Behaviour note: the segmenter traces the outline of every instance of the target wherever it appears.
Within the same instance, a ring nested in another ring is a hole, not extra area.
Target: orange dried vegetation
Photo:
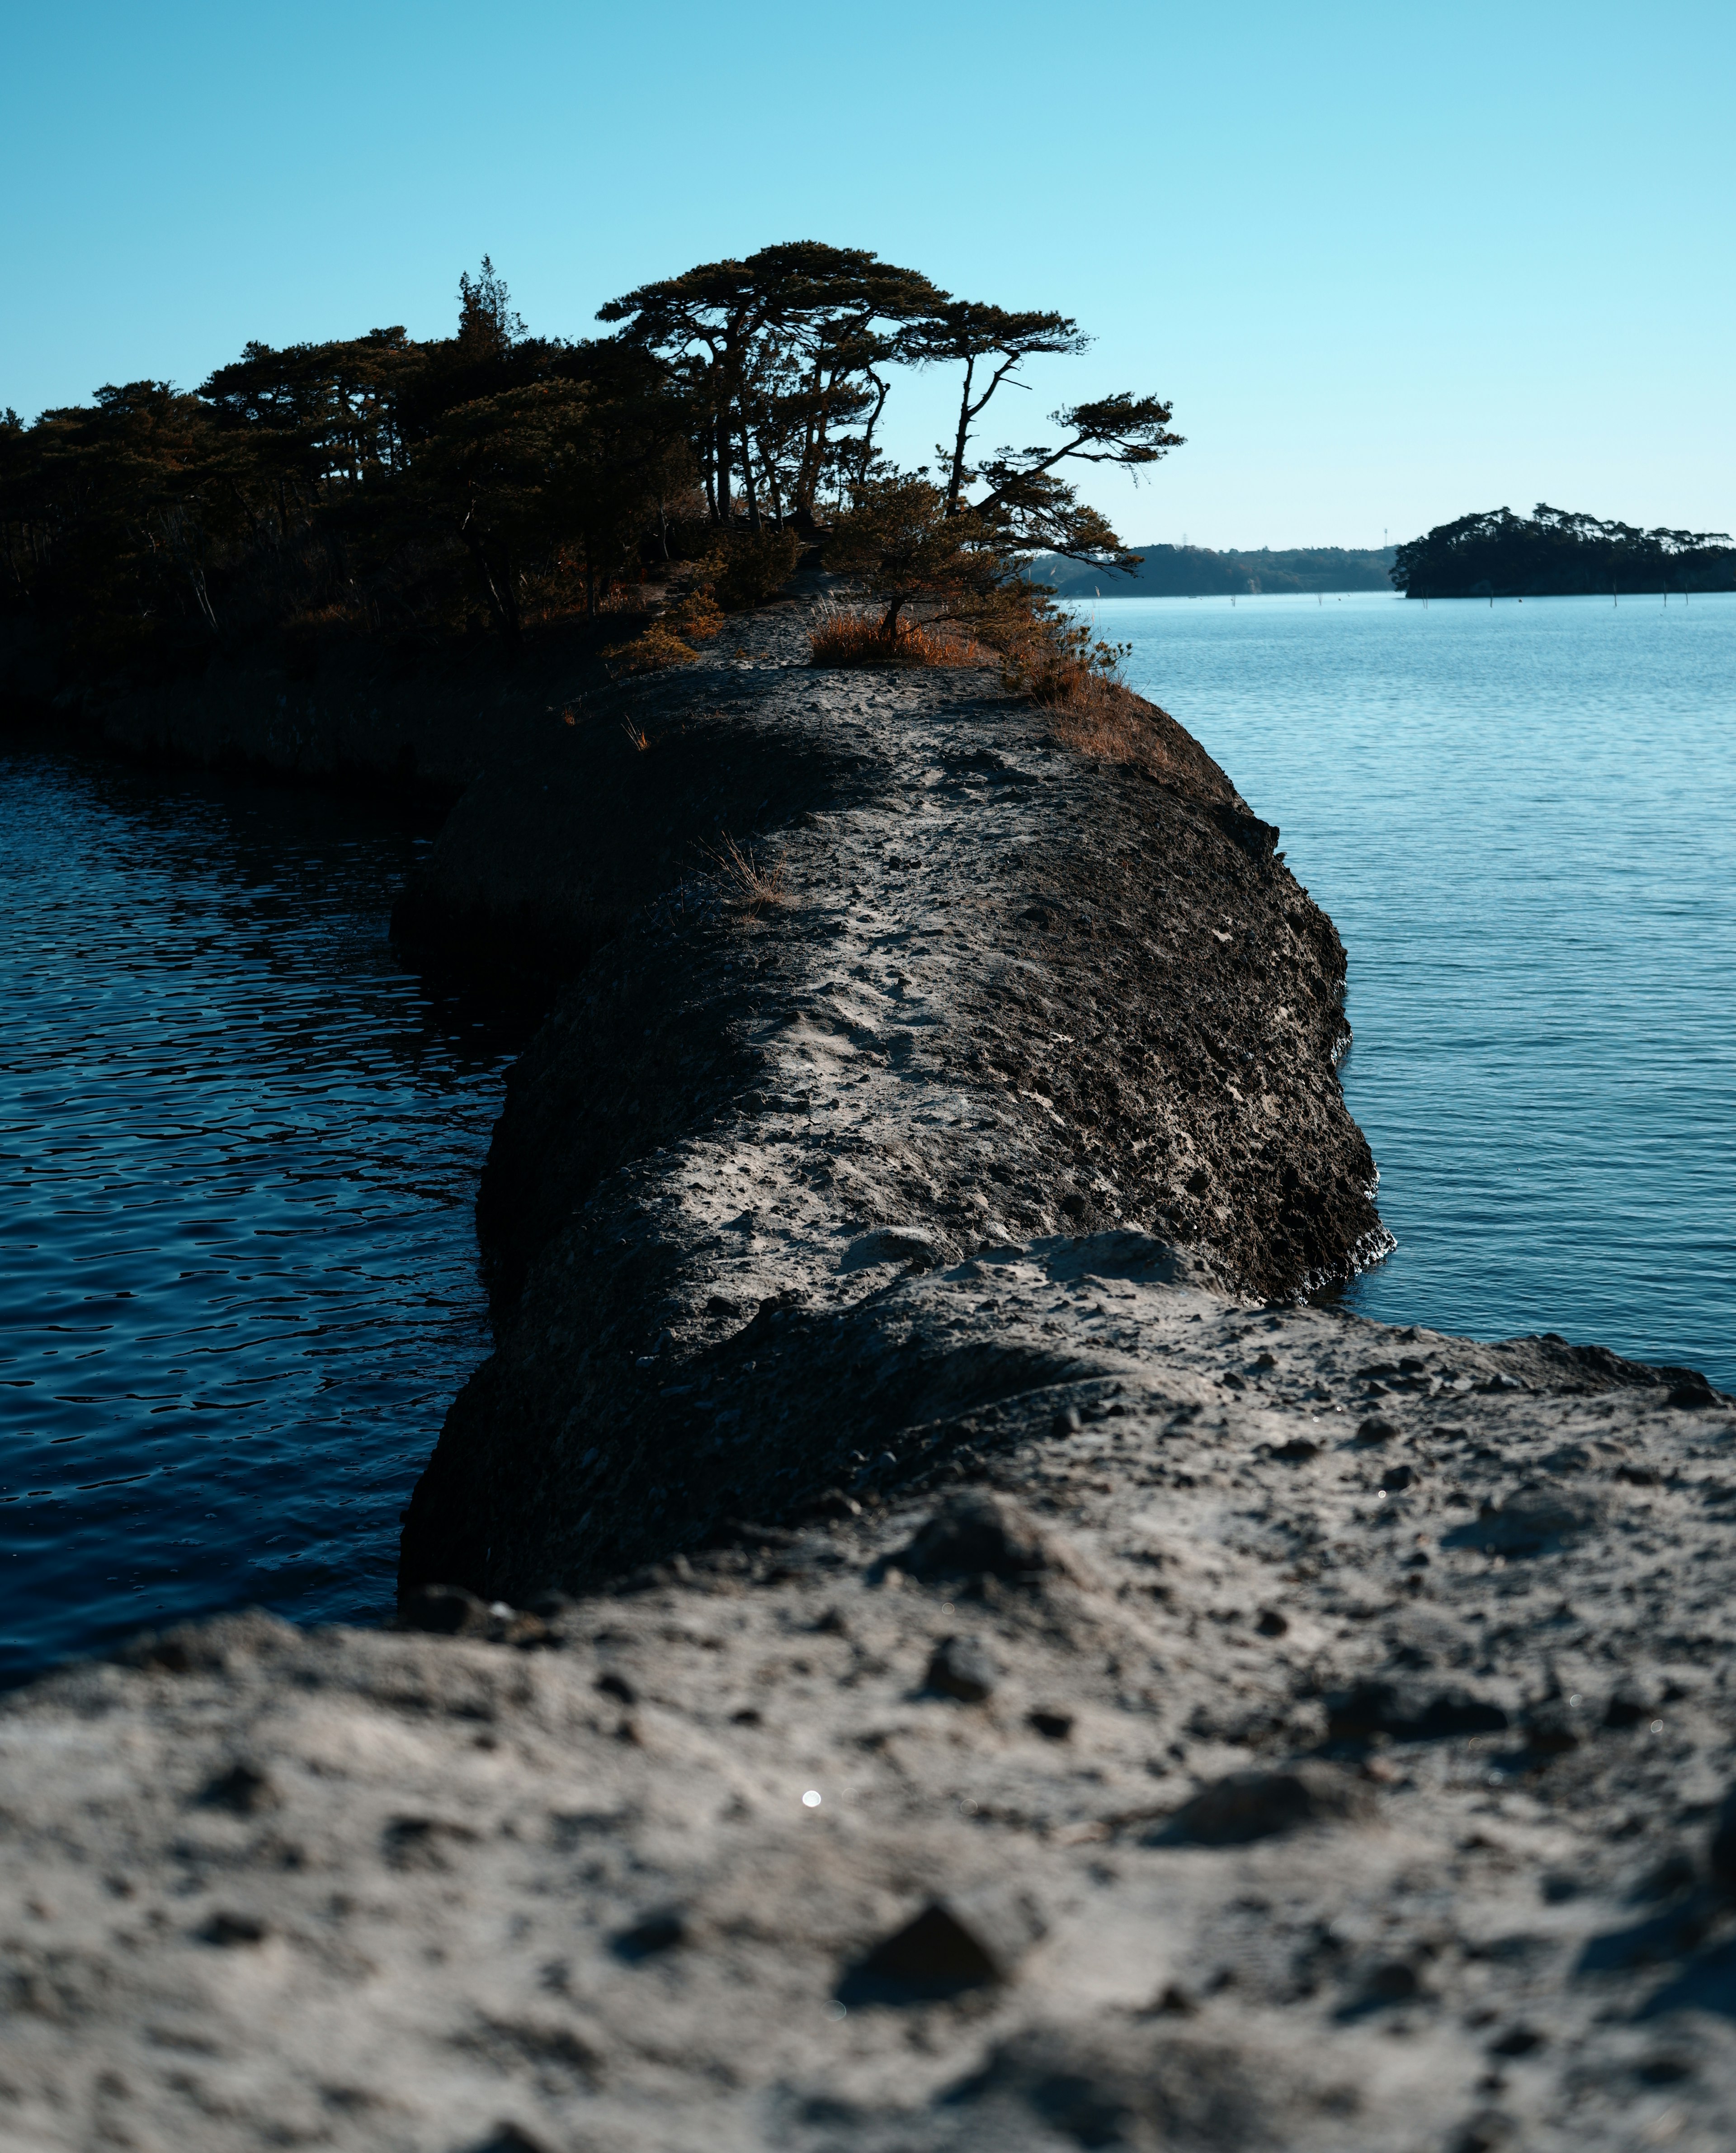
[[[625,643],[606,649],[602,654],[621,673],[640,674],[697,662],[700,654],[660,621],[654,621],[638,636]]]
[[[812,664],[822,667],[893,666],[929,667],[965,667],[986,665],[995,661],[969,633],[945,623],[897,624],[891,636],[885,634],[878,615],[839,611],[831,613],[811,635]]]

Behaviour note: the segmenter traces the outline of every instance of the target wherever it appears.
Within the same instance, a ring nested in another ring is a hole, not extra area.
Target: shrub
[[[621,673],[640,674],[697,662],[700,654],[660,620],[653,622],[638,636],[626,643],[606,649],[602,654]]]
[[[725,611],[745,611],[766,603],[779,591],[794,573],[802,543],[794,532],[767,530],[731,537],[714,586],[716,600]]]
[[[811,636],[812,664],[822,667],[898,666],[949,667],[983,665],[993,661],[970,634],[940,621],[924,625],[896,621],[889,634],[881,617],[839,610],[829,613]]]
[[[694,588],[666,617],[666,626],[686,642],[695,643],[710,639],[721,631],[724,617],[708,584]]]
[[[728,899],[751,912],[789,902],[784,883],[784,867],[781,860],[767,865],[725,832],[719,847],[709,852],[719,886]]]

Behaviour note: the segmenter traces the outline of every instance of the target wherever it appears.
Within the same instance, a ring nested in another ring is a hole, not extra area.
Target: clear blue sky
[[[192,386],[250,338],[293,342],[400,322],[420,336],[451,327],[458,272],[490,251],[534,329],[581,335],[602,301],[647,277],[791,237],[870,247],[968,297],[1072,312],[1099,340],[1085,359],[1049,364],[1004,429],[1022,441],[1059,400],[1126,385],[1170,396],[1188,442],[1143,486],[1087,486],[1130,537],[1220,544],[1379,543],[1474,508],[1539,500],[1643,522],[1736,527],[1730,191],[1736,4],[1685,0],[1667,9],[1541,4],[1456,7],[976,3],[619,6],[314,0],[297,8],[96,3],[10,9],[0,84],[0,400],[26,414],[147,374]],[[891,447],[919,461],[940,430],[945,384],[933,377],[894,391]]]

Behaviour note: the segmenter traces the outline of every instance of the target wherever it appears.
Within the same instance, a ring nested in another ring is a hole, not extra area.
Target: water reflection
[[[304,1619],[368,1618],[389,1606],[400,1510],[453,1392],[488,1346],[473,1229],[474,1187],[524,1018],[434,993],[395,961],[386,940],[390,898],[429,837],[369,808],[240,781],[157,776],[17,747],[0,755],[0,1679],[150,1623],[251,1601]]]

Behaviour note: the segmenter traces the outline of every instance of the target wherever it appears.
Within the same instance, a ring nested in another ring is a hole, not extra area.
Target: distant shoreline
[[[1146,544],[1131,549],[1140,556],[1140,568],[1130,576],[1048,555],[1038,556],[1029,570],[1032,581],[1049,585],[1059,596],[1195,597],[1293,594],[1341,594],[1355,591],[1391,591],[1397,548],[1362,550],[1329,547],[1219,551],[1186,545]]]

